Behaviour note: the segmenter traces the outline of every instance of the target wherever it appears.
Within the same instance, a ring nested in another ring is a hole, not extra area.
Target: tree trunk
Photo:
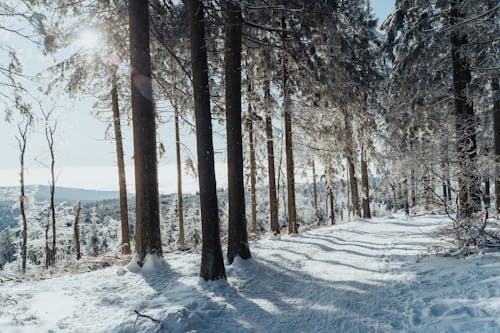
[[[348,163],[349,172],[350,178],[350,186],[352,201],[353,213],[360,217],[361,217],[361,213],[359,205],[359,196],[357,180],[355,172],[355,163],[354,154],[352,132],[352,125],[350,117],[346,112],[345,117],[346,145],[346,155]]]
[[[288,227],[289,233],[298,233],[296,213],[295,188],[294,171],[294,162],[292,140],[292,125],[291,94],[289,84],[288,61],[288,57],[287,55],[283,50],[282,55],[283,87],[283,102],[285,126],[285,142],[286,164],[287,183],[288,201]],[[286,29],[286,20],[285,16],[282,16],[281,21],[281,27],[284,32]],[[287,34],[283,32],[283,40],[286,40]]]
[[[416,203],[416,189],[415,174],[415,170],[412,169],[411,172],[411,185],[410,183],[411,189],[411,207],[415,207]]]
[[[396,185],[391,185],[392,190],[393,194],[393,207],[392,211],[394,214],[397,213],[398,207],[397,208],[398,204],[397,195]]]
[[[497,214],[500,214],[500,99],[499,80],[495,78],[492,82],[493,109],[494,121],[494,138],[495,160],[495,168],[496,172],[495,183],[495,190],[496,206],[495,206]]]
[[[362,149],[361,156],[361,167],[362,189],[362,200],[363,218],[371,219],[371,216],[369,198],[369,187],[368,168],[366,159],[366,155],[364,149]]]
[[[56,229],[55,206],[55,164],[54,141],[54,134],[56,130],[57,124],[55,124],[53,128],[48,122],[49,120],[50,113],[46,115],[46,121],[45,134],[48,145],[51,160],[50,169],[50,174],[51,176],[49,185],[50,193],[49,217],[51,217],[52,227],[52,247],[49,251],[50,255],[50,265],[55,265],[56,249]]]
[[[458,215],[462,218],[470,218],[472,214],[480,209],[480,195],[479,180],[477,168],[476,124],[472,102],[467,95],[467,86],[471,81],[470,65],[467,59],[462,53],[462,47],[468,43],[466,34],[460,29],[456,29],[451,35],[452,53],[453,83],[454,104],[456,121],[455,122],[457,141],[457,148],[459,164],[458,180],[459,184],[459,202]],[[456,24],[462,21],[466,17],[460,8],[464,0],[452,0],[450,15],[452,24]]]
[[[48,268],[51,263],[51,254],[49,242],[49,237],[50,221],[50,217],[51,211],[49,210],[47,218],[48,218],[47,222],[45,226],[45,269],[49,269]]]
[[[202,227],[202,257],[200,271],[200,276],[206,280],[226,279],[226,276],[221,246],[219,224],[219,217],[215,174],[210,102],[209,89],[207,54],[205,39],[204,8],[202,0],[186,0],[190,33],[190,41],[193,81],[193,87],[195,110],[196,132],[198,164],[200,200]]]
[[[280,233],[280,228],[278,220],[278,207],[276,185],[275,165],[274,154],[274,142],[273,135],[271,103],[270,82],[267,78],[264,82],[264,94],[266,113],[265,125],[266,129],[267,149],[268,174],[269,188],[270,217],[270,228],[273,233]]]
[[[250,151],[250,168],[251,202],[252,224],[252,232],[256,234],[257,232],[257,213],[256,190],[256,164],[254,144],[253,129],[253,124],[251,106],[250,100],[248,103],[249,112],[249,116],[247,119],[247,127],[249,135]]]
[[[317,191],[316,176],[316,172],[314,159],[312,159],[311,162],[312,166],[313,180],[313,193],[314,203],[314,207],[317,212],[318,208]]]
[[[20,195],[19,199],[22,224],[22,243],[21,247],[22,265],[22,273],[26,273],[27,249],[27,220],[25,210],[25,194],[24,171],[24,165],[25,155],[27,140],[27,133],[29,122],[27,121],[24,128],[18,127],[19,132],[18,143],[20,151]]]
[[[225,52],[224,56],[225,78],[226,129],[227,137],[228,192],[229,209],[228,218],[228,242],[227,259],[230,265],[236,256],[240,256],[243,260],[251,257],[247,238],[244,183],[243,170],[242,138],[241,121],[241,49],[242,27],[243,21],[240,7],[232,2],[227,1],[225,11]]]
[[[252,225],[252,232],[257,234],[257,211],[256,188],[256,160],[254,142],[254,136],[253,119],[254,115],[252,107],[252,85],[251,78],[247,69],[247,99],[248,107],[247,124],[247,128],[249,136],[250,164],[250,175],[251,197],[251,203]]]
[[[409,209],[409,198],[408,181],[406,177],[403,182],[404,186],[404,205],[405,213],[408,217],[410,212]]]
[[[328,195],[330,200],[330,213],[331,211],[330,217],[331,225],[334,225],[335,223],[335,219],[334,202],[334,196],[332,187],[329,187],[328,191]]]
[[[115,67],[112,74],[112,86],[111,95],[112,103],[113,121],[115,137],[119,183],[120,207],[121,229],[121,250],[123,254],[130,254],[131,252],[130,236],[128,218],[128,208],[125,169],[123,146],[121,127],[121,120],[118,100],[117,77],[117,73],[118,67]]]
[[[131,79],[131,94],[133,122],[136,202],[136,230],[135,228],[137,261],[139,265],[143,265],[146,255],[162,256],[162,251],[160,229],[159,206],[158,179],[156,149],[156,132],[155,115],[152,90],[149,25],[148,1],[130,0],[128,4],[129,13],[130,47],[130,55],[132,72]]]
[[[74,211],[74,235],[75,247],[76,259],[80,261],[81,256],[80,245],[79,222],[79,219],[81,207],[81,203],[79,200]]]
[[[177,190],[178,206],[179,228],[179,246],[185,246],[185,239],[183,205],[182,177],[181,161],[180,142],[179,115],[179,112],[176,106],[175,108],[174,115],[175,130],[176,150],[177,179]]]
[[[346,170],[346,183],[348,182],[349,184],[346,184],[347,191],[347,221],[350,221],[351,212],[351,208],[350,197],[351,199],[350,190],[350,183],[351,184],[349,180],[351,178],[350,175],[349,161],[350,160],[346,159],[347,163]]]

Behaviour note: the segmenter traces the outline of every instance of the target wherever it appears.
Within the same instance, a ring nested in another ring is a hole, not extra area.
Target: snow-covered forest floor
[[[228,281],[204,282],[198,278],[200,258],[198,254],[174,253],[165,256],[166,264],[136,274],[120,265],[89,272],[73,274],[67,273],[52,278],[0,283],[0,332],[299,332],[500,332],[500,253],[494,252],[463,258],[436,256],[436,249],[447,244],[433,237],[435,229],[447,222],[444,216],[396,217],[353,222],[306,231],[296,236],[284,235],[273,240],[271,236],[251,243],[253,259],[245,262],[239,260],[227,267]],[[135,310],[160,322],[136,315]]]

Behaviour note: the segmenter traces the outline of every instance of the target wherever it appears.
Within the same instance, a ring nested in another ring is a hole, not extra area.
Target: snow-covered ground
[[[0,283],[0,332],[217,332],[500,332],[500,253],[490,253],[460,259],[433,255],[429,248],[441,245],[431,234],[435,228],[445,221],[444,217],[428,216],[409,218],[399,217],[353,222],[304,232],[297,236],[282,236],[276,239],[270,237],[251,243],[253,259],[244,262],[239,259],[227,269],[228,281],[204,282],[198,278],[199,254],[166,254],[166,264],[156,270],[140,273],[133,273],[118,265],[85,273],[67,274],[49,279]],[[137,316],[135,310],[161,322]]]

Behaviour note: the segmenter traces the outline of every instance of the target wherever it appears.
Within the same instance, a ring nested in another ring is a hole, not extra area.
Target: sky
[[[54,117],[58,123],[55,139],[56,168],[59,176],[58,183],[63,186],[74,186],[92,189],[110,189],[117,188],[115,168],[116,164],[115,146],[114,141],[104,138],[107,124],[96,119],[92,114],[93,98],[79,99],[70,99],[63,92],[56,93],[53,101],[45,107],[54,107]],[[18,184],[19,154],[15,137],[17,133],[17,119],[7,123],[0,113],[0,186],[14,186]],[[26,157],[26,180],[28,184],[48,184],[48,171],[45,166],[49,163],[49,156],[43,132],[44,124],[38,119],[33,130],[29,133]],[[0,31],[0,44],[13,45],[18,49],[26,74],[31,75],[39,72],[50,65],[53,60],[43,56],[33,46],[13,35]],[[170,165],[175,163],[175,151],[172,115],[167,109],[162,115],[164,122],[158,129],[158,140],[164,144],[166,152],[159,160],[159,169],[170,170]],[[223,164],[225,160],[224,150],[225,144],[225,130],[220,126],[214,125],[214,141],[216,162]],[[184,142],[183,160],[195,153],[195,139],[191,126],[184,124],[181,129],[181,137]],[[394,0],[372,0],[371,3],[380,25],[394,7]],[[133,166],[132,135],[131,126],[123,126],[125,161],[131,171]],[[171,181],[165,176],[164,186],[160,185],[165,192],[174,192],[174,187],[170,188]],[[128,171],[129,191],[133,186],[132,172]],[[96,42],[90,37],[83,34],[83,43]],[[78,177],[85,169],[89,171],[89,175]],[[104,170],[100,175],[97,169]],[[221,175],[218,179],[225,180]],[[5,60],[0,55],[0,61]],[[163,176],[160,174],[160,184]]]

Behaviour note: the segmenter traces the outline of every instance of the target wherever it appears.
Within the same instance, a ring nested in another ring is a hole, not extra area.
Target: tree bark
[[[251,257],[247,236],[247,225],[245,209],[245,194],[244,187],[243,166],[241,116],[241,49],[242,27],[243,21],[240,7],[231,1],[227,1],[225,9],[225,53],[224,57],[225,77],[226,130],[227,136],[228,193],[229,208],[228,219],[228,242],[227,259],[230,265],[236,256],[240,256],[243,260]]]
[[[174,115],[175,129],[176,151],[177,178],[177,189],[178,207],[179,229],[179,246],[184,246],[185,244],[184,217],[183,210],[183,202],[182,179],[181,157],[180,146],[180,139],[179,116],[179,112],[176,106],[175,108]]]
[[[272,232],[279,233],[280,229],[278,219],[278,208],[276,182],[274,152],[274,145],[272,119],[270,85],[270,82],[267,78],[264,82],[264,94],[266,113],[265,120],[266,124],[267,154],[268,170],[270,215],[270,228]]]
[[[152,91],[148,2],[137,0],[130,0],[128,4],[129,13],[130,47],[130,55],[132,72],[131,79],[131,93],[133,121],[135,176],[136,200],[136,230],[135,228],[137,261],[139,265],[143,265],[146,255],[162,256],[162,251],[160,230],[159,207],[158,179],[156,149],[156,131],[155,114]]]
[[[497,214],[500,214],[500,97],[499,82],[498,78],[492,81],[493,110],[494,120],[494,138],[495,160],[495,168],[496,172],[495,183],[495,195],[496,201],[495,206]]]
[[[200,276],[206,280],[226,279],[226,276],[221,246],[219,224],[219,219],[214,162],[214,157],[209,90],[208,69],[207,55],[205,39],[204,8],[202,0],[186,0],[190,33],[190,41],[193,81],[193,87],[195,110],[196,132],[198,164],[201,215],[202,225],[202,258],[200,270]]]
[[[288,59],[287,55],[283,50],[282,54],[283,96],[284,119],[285,123],[285,142],[286,164],[287,183],[288,209],[288,227],[289,233],[298,233],[297,219],[296,214],[295,186],[294,171],[293,143],[292,142],[292,125],[291,94],[289,84]],[[282,16],[281,21],[281,27],[284,32],[286,29],[286,20],[285,16]],[[287,34],[283,32],[283,40],[286,40]]]
[[[79,200],[74,211],[74,235],[75,247],[76,259],[79,260],[81,259],[80,242],[79,223],[79,219],[81,207],[81,203]]]
[[[119,184],[120,207],[121,229],[121,250],[123,254],[130,254],[131,252],[130,235],[128,217],[128,205],[125,170],[122,133],[121,130],[121,120],[118,100],[117,73],[118,67],[115,67],[112,74],[112,87],[111,94],[112,104],[113,120],[117,160]]]
[[[471,80],[470,65],[466,57],[462,55],[462,47],[468,43],[466,34],[459,28],[454,30],[451,35],[452,53],[453,87],[455,116],[455,126],[457,137],[457,148],[459,163],[459,171],[458,175],[459,189],[459,202],[458,215],[462,218],[470,218],[472,214],[480,209],[480,190],[477,163],[476,124],[472,102],[467,95],[466,89]],[[452,0],[450,15],[452,24],[457,24],[466,17],[461,10],[463,0]]]
[[[363,218],[371,219],[371,216],[369,200],[369,186],[368,169],[365,152],[363,147],[361,154],[361,167],[362,189],[362,202]]]

